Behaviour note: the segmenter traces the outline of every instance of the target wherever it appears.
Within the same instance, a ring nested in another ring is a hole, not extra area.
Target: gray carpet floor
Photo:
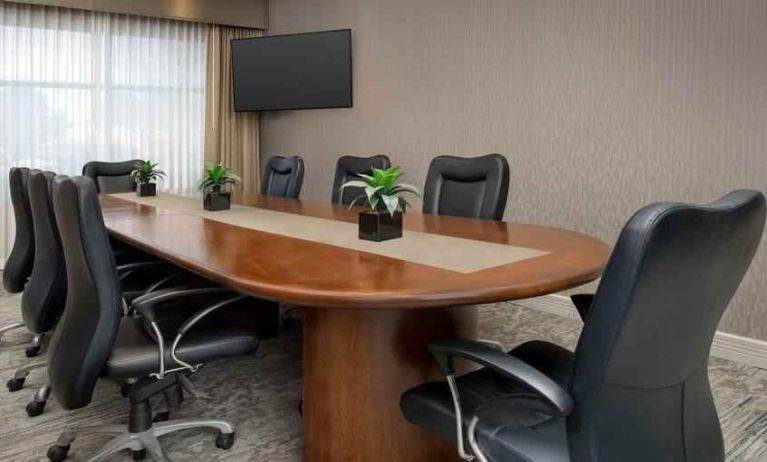
[[[229,420],[237,427],[237,439],[232,450],[222,451],[214,447],[212,432],[193,430],[163,436],[162,444],[173,461],[301,461],[301,422],[297,410],[300,393],[300,362],[301,342],[299,329],[294,325],[277,338],[265,340],[254,356],[208,364],[194,376],[195,383],[203,391],[212,396],[213,400],[188,398],[174,418],[216,418]],[[36,387],[45,384],[44,370],[31,372],[24,390],[12,393],[0,388],[0,461],[46,461],[45,453],[61,431],[72,426],[108,423],[126,423],[127,405],[115,383],[100,381],[90,406],[76,411],[65,411],[51,398],[43,415],[28,419],[24,410]],[[712,357],[709,370],[717,407],[723,427],[728,461],[767,461],[767,371]],[[499,341],[507,348],[531,339],[545,339],[573,348],[580,331],[580,322],[524,308],[508,303],[483,306],[480,313],[481,337]],[[26,334],[13,334],[4,338],[0,347],[0,379],[7,380],[15,369],[28,361],[24,354]],[[0,294],[0,326],[19,320],[19,296]],[[77,440],[70,453],[70,460],[83,460],[106,441],[105,437],[93,436]],[[111,459],[118,461],[132,460],[128,452]]]

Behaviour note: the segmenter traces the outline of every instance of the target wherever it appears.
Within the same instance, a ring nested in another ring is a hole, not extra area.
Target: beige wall
[[[353,29],[355,108],[267,113],[261,119],[261,158],[280,153],[302,155],[307,162],[303,198],[329,199],[334,161],[339,154],[387,154],[405,169],[414,183],[422,184],[430,158],[438,154],[475,155],[500,151],[511,163],[511,188],[506,220],[562,226],[590,233],[613,242],[622,225],[638,207],[657,200],[710,201],[736,187],[764,189],[767,184],[767,3],[763,0],[321,0],[271,0],[269,34],[275,34],[349,27]],[[763,247],[721,327],[724,331],[767,340],[767,242]]]
[[[144,16],[165,18],[264,29],[267,24],[267,0],[94,0],[13,0],[19,3],[28,3],[114,13],[132,14]]]

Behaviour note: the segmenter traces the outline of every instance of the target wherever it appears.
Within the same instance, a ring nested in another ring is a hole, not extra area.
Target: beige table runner
[[[132,202],[175,211],[241,227],[384,256],[462,273],[470,273],[545,255],[545,251],[454,237],[404,230],[402,238],[381,242],[373,242],[359,239],[357,224],[253,207],[234,205],[227,211],[208,212],[203,209],[201,199],[162,193],[155,197],[138,197],[133,193],[111,194],[111,196]]]

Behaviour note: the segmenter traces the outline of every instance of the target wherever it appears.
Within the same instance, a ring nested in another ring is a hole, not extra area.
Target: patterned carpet
[[[300,392],[300,336],[295,324],[277,338],[265,340],[255,356],[209,364],[194,376],[194,381],[201,390],[212,396],[213,400],[188,398],[175,418],[219,418],[231,421],[237,427],[237,439],[233,448],[223,452],[213,445],[214,433],[197,430],[176,433],[160,439],[173,461],[301,461],[301,424],[297,409]],[[23,390],[11,394],[3,387],[0,392],[0,461],[43,461],[48,448],[65,428],[75,425],[127,422],[127,403],[119,396],[117,384],[101,381],[90,405],[77,411],[65,412],[51,398],[44,414],[35,418],[27,418],[24,408],[37,387],[45,383],[44,371],[38,370],[31,373]],[[710,375],[724,432],[728,461],[767,461],[767,371],[713,358],[710,365]],[[580,322],[504,303],[485,306],[480,310],[481,337],[500,341],[508,348],[529,339],[547,339],[572,348],[579,334]],[[23,333],[4,337],[0,354],[0,376],[5,381],[16,368],[28,361],[24,356]],[[83,460],[106,441],[106,437],[89,437],[76,441],[70,453],[70,460]],[[19,296],[0,295],[0,326],[19,319]],[[131,461],[130,453],[125,452],[111,460]]]

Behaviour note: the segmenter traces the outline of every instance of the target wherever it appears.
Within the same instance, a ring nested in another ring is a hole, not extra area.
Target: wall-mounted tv
[[[234,111],[262,111],[277,110],[352,107],[352,77],[351,30],[341,30],[232,40]]]

